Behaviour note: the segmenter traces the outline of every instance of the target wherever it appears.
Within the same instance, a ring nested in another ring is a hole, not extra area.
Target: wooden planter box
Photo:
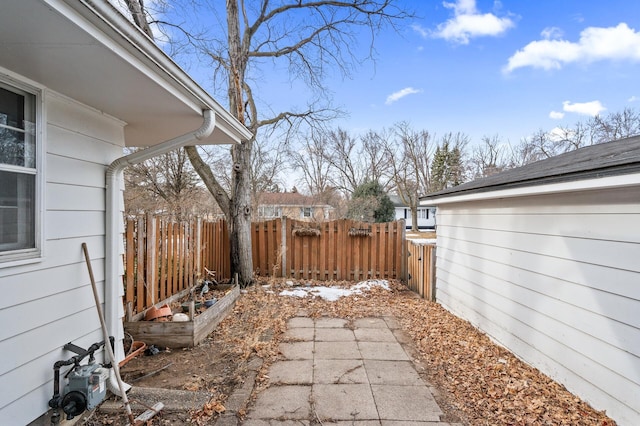
[[[124,328],[126,332],[132,335],[134,340],[143,342],[150,345],[173,348],[193,347],[206,338],[226,316],[231,310],[240,294],[239,286],[232,286],[230,291],[212,306],[200,314],[193,317],[193,321],[183,322],[165,322],[143,321],[144,313],[137,315],[129,321],[124,322]]]

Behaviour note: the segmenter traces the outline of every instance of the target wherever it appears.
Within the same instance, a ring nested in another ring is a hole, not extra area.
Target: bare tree
[[[363,183],[366,177],[366,171],[362,165],[362,163],[358,161],[360,153],[360,146],[358,138],[350,134],[344,130],[339,128],[334,130],[330,130],[326,135],[326,141],[328,148],[325,152],[332,169],[331,177],[333,186],[348,194],[353,193],[357,187]]]
[[[151,212],[166,215],[177,221],[185,220],[194,215],[207,216],[215,215],[217,207],[211,198],[202,193],[204,188],[199,185],[200,180],[191,165],[183,149],[179,149],[131,166],[125,169],[125,212],[129,215]]]
[[[594,135],[593,136],[594,143],[600,143],[618,140],[640,134],[640,112],[630,108],[626,108],[619,112],[612,113],[605,116],[597,116],[593,118],[591,123]]]
[[[302,78],[311,88],[323,88],[323,78],[327,71],[336,67],[346,74],[356,61],[351,47],[356,41],[356,28],[363,27],[371,31],[371,37],[382,27],[406,15],[395,8],[390,0],[352,0],[284,1],[274,5],[267,0],[249,3],[242,0],[227,0],[225,13],[227,26],[226,40],[207,47],[207,53],[227,79],[227,95],[231,112],[255,134],[263,127],[283,124],[295,126],[302,121],[311,122],[316,119],[326,118],[327,109],[311,104],[303,111],[285,111],[266,116],[259,114],[249,74],[249,66],[264,58],[285,60],[292,78]],[[238,273],[242,284],[247,285],[252,282],[251,221],[251,188],[249,174],[255,138],[234,146],[231,151],[233,172],[230,193],[223,192],[210,168],[203,162],[196,148],[186,149],[196,170],[212,193],[227,216],[230,229],[232,270]]]
[[[483,136],[481,145],[477,145],[472,148],[471,156],[469,160],[471,171],[473,178],[480,178],[489,176],[510,168],[511,164],[510,159],[511,153],[511,149],[509,145],[502,142],[498,135],[494,135],[493,137]]]
[[[511,168],[518,167],[546,158],[536,149],[534,145],[530,143],[529,139],[523,138],[517,146],[511,148],[510,165]]]
[[[313,195],[324,193],[333,187],[330,176],[332,169],[328,147],[324,140],[324,133],[312,132],[297,149],[291,149],[289,153],[290,161],[293,168],[301,172],[307,190]]]
[[[618,140],[640,134],[640,112],[630,108],[626,108],[622,111],[613,113],[603,116],[598,115],[585,122],[578,122],[572,127],[558,126],[551,131],[539,130],[528,138],[522,140],[518,146],[513,149],[512,164],[516,166],[551,157],[586,146]]]
[[[250,172],[252,197],[261,192],[276,192],[285,186],[280,177],[280,173],[289,166],[286,164],[287,140],[283,138],[276,138],[272,143],[263,143],[255,145],[251,156],[251,167]]]
[[[150,25],[147,12],[144,4],[144,0],[125,0],[126,5],[132,17],[135,24],[148,36],[152,39],[154,39],[154,35]]]
[[[330,71],[337,70],[347,76],[353,67],[361,61],[353,49],[361,37],[367,34],[371,43],[369,53],[373,54],[373,42],[378,31],[385,26],[394,26],[398,20],[408,16],[405,12],[397,8],[392,0],[284,0],[274,4],[267,0],[247,2],[243,0],[227,0],[224,11],[226,33],[219,37],[214,36],[208,44],[198,40],[195,47],[212,61],[214,77],[223,77],[230,110],[254,134],[254,138],[231,147],[231,184],[227,191],[195,147],[187,147],[187,153],[195,169],[226,215],[230,233],[232,271],[238,273],[242,285],[249,285],[253,279],[251,244],[251,160],[256,142],[255,137],[261,127],[283,125],[294,128],[304,122],[314,125],[314,120],[327,120],[334,112],[327,100],[321,96],[300,110],[285,111],[266,114],[259,112],[254,90],[258,80],[253,80],[263,60],[284,61],[288,68],[289,78],[302,80],[318,94],[325,94],[324,77]],[[221,30],[215,21],[209,28],[213,32]],[[180,28],[183,34],[190,33],[184,28]],[[217,3],[210,3],[211,8]]]
[[[306,142],[302,149],[293,154],[294,161],[296,168],[302,172],[306,182],[313,181],[314,186],[321,191],[329,187],[342,191],[345,196],[349,196],[358,187],[367,181],[376,181],[386,190],[390,189],[393,184],[390,179],[390,171],[384,153],[385,137],[379,133],[370,130],[362,136],[353,135],[341,128],[327,129],[315,132],[311,140]]]
[[[545,158],[549,158],[559,154],[558,149],[559,146],[554,140],[549,132],[542,129],[539,129],[527,139],[527,142],[530,146],[533,153],[538,157]]]
[[[391,169],[392,180],[397,194],[405,205],[410,207],[412,218],[412,230],[418,231],[418,211],[419,197],[431,191],[430,168],[434,151],[433,139],[430,133],[425,130],[416,131],[406,122],[402,122],[395,125],[392,137],[388,138],[384,149],[386,162]]]
[[[385,148],[387,145],[387,141],[391,136],[390,132],[383,130],[379,132],[370,130],[360,137],[361,145],[361,150],[359,157],[362,166],[366,172],[366,180],[377,181],[385,191],[389,192],[395,185],[392,176],[392,171],[385,152]]]

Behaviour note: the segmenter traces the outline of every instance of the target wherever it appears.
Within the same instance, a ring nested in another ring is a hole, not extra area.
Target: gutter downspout
[[[115,338],[115,345],[114,352],[117,363],[124,358],[124,350],[122,337],[118,331],[122,326],[119,308],[122,304],[120,293],[122,286],[120,278],[122,274],[122,263],[120,259],[120,247],[122,243],[121,230],[122,218],[120,208],[121,191],[119,183],[123,172],[126,167],[140,163],[154,157],[182,147],[190,145],[211,135],[216,125],[216,117],[214,111],[209,109],[203,111],[204,121],[201,127],[194,131],[171,139],[149,148],[116,159],[109,165],[106,171],[106,224],[105,247],[105,293],[104,297],[105,311],[105,319],[108,330]],[[117,385],[114,390],[118,389]]]

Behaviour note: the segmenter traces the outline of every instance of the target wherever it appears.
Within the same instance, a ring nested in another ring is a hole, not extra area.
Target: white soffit
[[[60,93],[126,122],[125,137],[128,146],[150,146],[199,128],[202,124],[202,109],[212,109],[216,114],[216,128],[211,136],[200,143],[217,144],[237,143],[250,137],[249,132],[146,37],[104,0],[92,1],[70,0],[3,0],[0,18],[0,65]]]

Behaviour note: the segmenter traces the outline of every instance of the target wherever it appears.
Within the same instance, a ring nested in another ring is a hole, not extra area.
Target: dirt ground
[[[391,291],[375,288],[369,292],[329,302],[318,298],[303,298],[279,296],[280,291],[291,286],[283,280],[259,281],[240,296],[233,311],[203,343],[194,348],[164,351],[154,356],[139,356],[122,367],[123,380],[135,386],[193,390],[208,390],[214,397],[200,410],[189,413],[160,413],[149,424],[156,425],[191,424],[206,425],[213,424],[224,408],[225,401],[235,388],[243,383],[249,358],[257,356],[265,360],[254,387],[254,396],[268,385],[267,369],[278,357],[278,345],[286,326],[286,320],[302,310],[312,317],[329,316],[352,320],[367,316],[393,315],[399,320],[407,334],[411,336],[421,357],[419,361],[425,368],[425,379],[438,389],[438,401],[445,414],[444,420],[472,425],[616,425],[604,413],[596,411],[557,383],[495,344],[469,324],[452,315],[437,304],[420,299],[399,282],[390,282]],[[102,415],[98,410],[81,423],[91,426],[126,424],[126,416]],[[350,285],[354,283],[311,283],[304,281],[294,285]]]

